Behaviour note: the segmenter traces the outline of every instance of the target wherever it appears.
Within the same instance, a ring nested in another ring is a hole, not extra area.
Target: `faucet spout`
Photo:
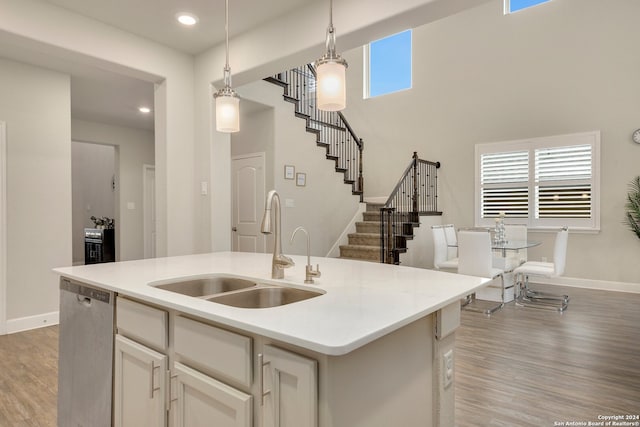
[[[264,214],[262,219],[261,230],[263,234],[272,234],[271,211],[273,207],[275,216],[274,243],[274,249],[272,263],[272,279],[284,279],[284,269],[293,266],[294,264],[293,260],[283,254],[282,255],[281,242],[281,213],[280,198],[276,190],[271,190],[267,196]]]
[[[321,273],[319,269],[319,264],[317,265],[317,269],[314,271],[310,261],[310,237],[308,231],[304,227],[300,226],[294,230],[290,239],[290,244],[293,243],[294,238],[297,232],[300,231],[304,232],[306,236],[307,246],[307,264],[305,270],[305,279],[304,283],[309,284],[313,284],[314,282],[313,277],[320,277]]]

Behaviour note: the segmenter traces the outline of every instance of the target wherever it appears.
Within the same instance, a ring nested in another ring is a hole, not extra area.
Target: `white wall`
[[[104,217],[116,218],[115,201],[115,192],[112,186],[112,181],[115,177],[115,150],[113,146],[72,141],[71,147],[72,157],[72,232],[73,264],[84,264],[84,228],[94,228],[94,222],[90,219],[93,215],[98,218]],[[119,226],[119,221],[116,221],[116,226]]]
[[[283,252],[293,254],[306,254],[306,239],[298,235],[291,246],[289,240],[294,229],[301,225],[307,229],[311,237],[311,254],[317,256],[325,256],[330,250],[359,207],[359,197],[352,195],[350,185],[344,184],[344,176],[335,171],[335,163],[326,159],[326,149],[316,145],[316,136],[305,131],[306,122],[294,115],[294,104],[284,101],[282,87],[261,81],[243,86],[237,89],[241,97],[272,107],[264,117],[273,119],[273,159],[268,167],[271,177],[266,179],[268,184],[271,179],[272,185],[266,190],[277,189],[281,199]],[[296,172],[306,172],[306,186],[296,186],[296,180],[284,180],[284,165],[294,165]],[[256,123],[250,122],[243,125],[254,129],[250,133],[259,139],[260,132],[266,132],[272,127],[257,121]],[[236,142],[235,135],[232,139],[233,150],[241,150]],[[295,207],[286,207],[287,198],[293,203]],[[246,142],[249,150],[256,148],[252,143]],[[268,250],[272,251],[272,246],[268,243]]]
[[[122,127],[74,119],[71,124],[72,136],[74,140],[104,144],[115,146],[117,150],[117,187],[119,199],[115,201],[117,215],[116,230],[116,255],[118,260],[127,260],[140,259],[144,258],[143,213],[143,164],[154,164],[155,159],[154,142],[154,133],[145,130]],[[133,203],[133,209],[129,209],[129,203]]]
[[[0,118],[7,126],[7,330],[12,331],[34,316],[45,315],[35,321],[53,320],[45,314],[58,311],[58,295],[57,276],[50,270],[55,267],[70,265],[72,257],[71,238],[71,186],[70,81],[67,75],[6,60],[0,58]]]
[[[211,192],[208,198],[195,198],[195,210],[201,233],[195,242],[196,251],[230,250],[230,216],[228,206],[230,202],[230,136],[215,131],[213,124],[212,84],[220,84],[222,79],[222,65],[224,61],[224,45],[221,44],[197,56],[195,64],[195,137],[196,181],[211,181]],[[233,38],[230,42],[230,62],[235,87],[260,80],[265,77],[296,66],[314,61],[323,54],[327,21],[327,3],[313,2],[307,6],[293,10],[289,13]],[[339,51],[353,48],[371,40],[402,29],[407,25],[418,25],[435,20],[467,8],[483,4],[490,0],[405,0],[394,2],[386,0],[342,0],[334,5],[334,24],[337,29]]]
[[[194,180],[194,58],[149,40],[74,13],[48,3],[34,0],[0,0],[0,30],[4,40],[11,44],[15,55],[24,56],[28,54],[88,65],[156,83],[156,100],[154,108],[156,147],[155,151],[157,202],[157,251],[160,256],[192,253],[201,230],[195,223],[197,215],[195,195],[197,187]]]
[[[502,15],[502,0],[494,0],[485,5],[415,29],[413,42],[414,62],[413,89],[382,97],[363,100],[359,91],[350,90],[346,114],[366,143],[365,185],[367,196],[386,196],[415,150],[424,159],[443,162],[439,174],[439,206],[444,213],[443,222],[464,226],[473,225],[474,182],[474,145],[478,143],[598,130],[602,130],[601,161],[601,232],[597,234],[570,234],[566,276],[618,282],[640,282],[637,261],[640,241],[622,224],[627,183],[638,173],[640,147],[630,141],[631,132],[638,127],[640,82],[640,58],[637,54],[637,17],[640,13],[640,2],[629,0],[572,0],[554,1],[508,16]],[[350,64],[348,75],[350,88],[362,88],[362,49],[355,49],[344,54]],[[537,233],[530,238],[543,241],[542,245],[529,251],[529,259],[550,258],[553,250],[553,234]]]
[[[253,103],[257,106],[250,112],[247,104],[253,102],[247,99],[243,99],[241,111],[241,130],[231,136],[231,155],[234,156],[263,152],[265,153],[265,161],[266,165],[265,176],[265,185],[268,190],[273,189],[274,183],[274,165],[275,135],[274,108],[269,106],[263,106]]]
[[[222,76],[223,50],[221,45],[195,58],[41,0],[0,0],[0,32],[4,56],[42,63],[49,61],[64,65],[74,63],[92,66],[155,83],[155,136],[157,251],[159,256],[230,249],[230,136],[214,132],[211,82],[219,82]],[[326,6],[315,2],[307,8],[295,10],[289,14],[245,33],[232,40],[232,65],[236,84],[247,83],[284,69],[312,60],[322,54],[326,24]],[[23,163],[36,162],[43,168],[38,176],[56,168],[57,174],[54,180],[42,179],[42,183],[58,185],[59,180],[67,179],[67,192],[46,193],[41,200],[16,201],[15,195],[9,194],[9,213],[37,226],[36,216],[52,209],[41,209],[42,205],[55,206],[65,218],[57,228],[68,240],[56,238],[40,240],[46,259],[28,274],[54,277],[47,266],[71,264],[70,135],[68,86],[66,95],[48,105],[38,97],[38,114],[40,122],[57,122],[56,132],[42,132],[46,140],[57,139],[56,133],[67,133],[66,146],[44,145],[26,154],[26,158],[8,158],[10,174]],[[427,22],[489,0],[407,0],[391,3],[384,0],[346,0],[337,3],[334,12],[342,49],[360,45],[371,35],[380,36],[385,29],[400,29],[404,22],[418,23]],[[45,282],[41,276],[25,287],[26,292],[18,305],[9,307],[9,317],[43,313],[57,309],[57,286],[40,287]],[[17,231],[9,236],[9,263],[14,259],[25,260],[26,240],[12,241]],[[199,181],[210,181],[210,196],[199,196]],[[279,161],[289,161],[307,153],[283,153]],[[24,270],[24,265],[20,263],[10,267],[13,271]],[[42,71],[45,82],[52,73]],[[12,89],[5,79],[2,88]],[[29,177],[29,183],[37,179],[35,175]],[[26,183],[24,189],[37,186]],[[66,150],[64,160],[58,155]],[[316,177],[309,176],[310,186]],[[34,126],[30,133],[40,132]],[[15,290],[10,284],[9,294]]]

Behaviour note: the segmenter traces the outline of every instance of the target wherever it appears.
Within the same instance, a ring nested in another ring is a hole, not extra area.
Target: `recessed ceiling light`
[[[195,25],[198,21],[198,17],[194,15],[189,13],[179,13],[176,15],[176,19],[182,24],[186,26],[191,26]]]
[[[146,114],[147,114],[151,112],[151,109],[148,107],[139,107],[139,112]]]

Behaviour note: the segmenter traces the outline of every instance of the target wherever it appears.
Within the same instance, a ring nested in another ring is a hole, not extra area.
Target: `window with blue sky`
[[[505,13],[511,13],[519,11],[539,4],[547,2],[551,0],[505,0]]]
[[[365,67],[365,80],[367,83],[365,86],[365,98],[374,97],[399,91],[411,88],[412,84],[412,30],[406,30],[406,31],[372,42],[367,46],[366,56],[368,57],[367,67]]]

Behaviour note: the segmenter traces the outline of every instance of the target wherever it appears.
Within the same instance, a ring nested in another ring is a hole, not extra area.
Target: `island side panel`
[[[460,325],[460,302],[454,302],[435,313],[435,331],[433,366],[433,403],[434,407],[433,416],[433,425],[437,427],[453,426],[455,419],[455,371],[454,367],[455,353],[455,331]]]
[[[319,376],[319,427],[364,427],[413,426],[428,427],[433,426],[434,413],[433,402],[434,385],[432,368],[434,361],[433,347],[434,333],[434,316],[430,315],[412,323],[346,355],[336,357],[328,356],[321,365]]]

